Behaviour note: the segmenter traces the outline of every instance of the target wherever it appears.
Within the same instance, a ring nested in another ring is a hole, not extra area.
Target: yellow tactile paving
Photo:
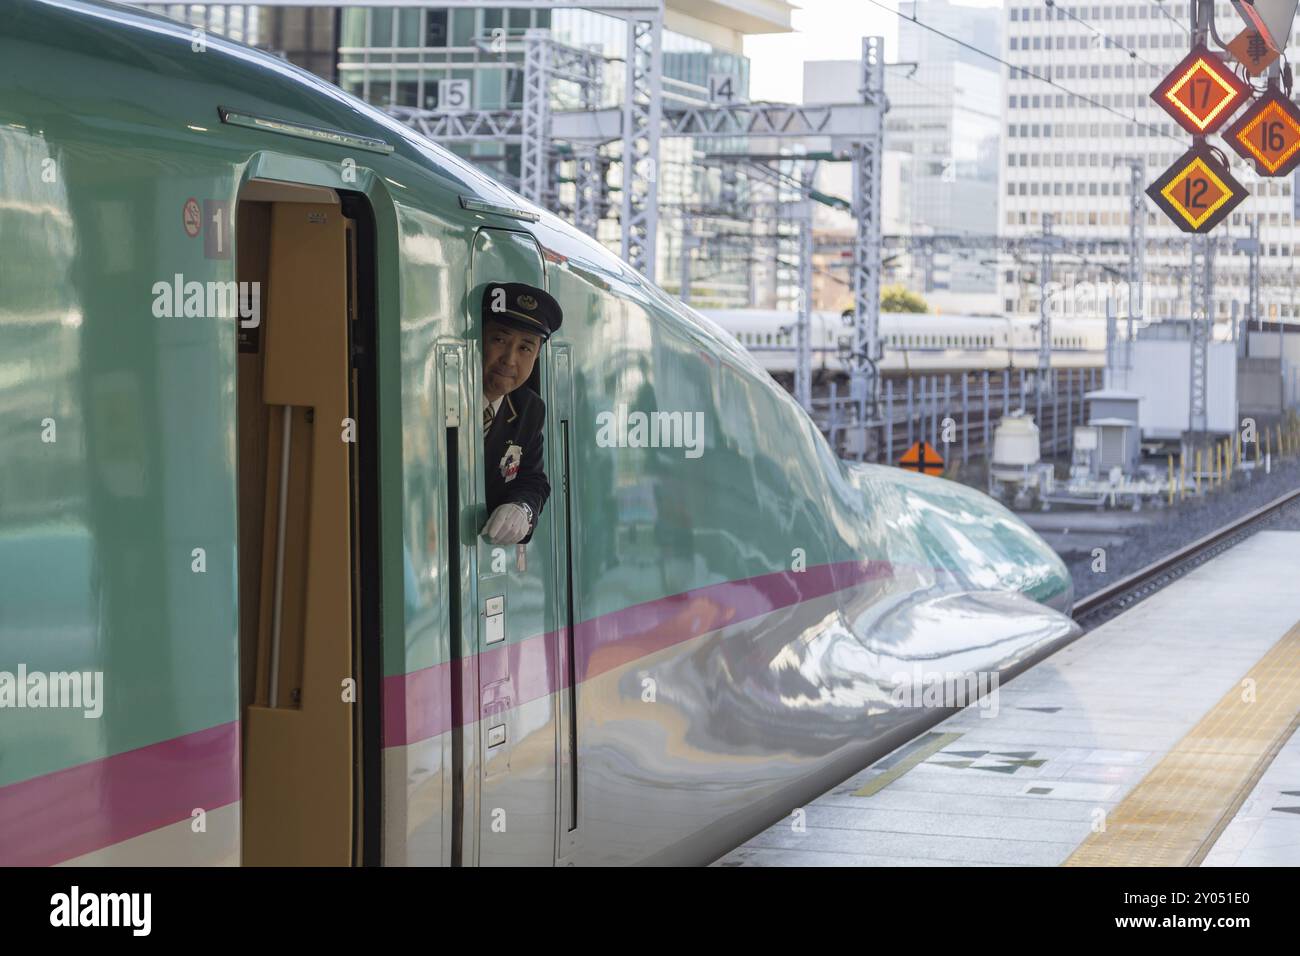
[[[1299,623],[1280,639],[1109,814],[1104,832],[1092,833],[1065,862],[1066,866],[1178,866],[1198,863],[1244,800],[1273,756],[1293,731],[1300,709],[1300,627]],[[1247,695],[1246,679],[1254,680],[1253,700]]]

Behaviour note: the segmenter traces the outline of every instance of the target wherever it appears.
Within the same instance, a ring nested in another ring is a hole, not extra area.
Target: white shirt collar
[[[498,397],[495,401],[487,403],[492,410],[493,417],[495,417],[500,408],[504,398],[504,395]]]

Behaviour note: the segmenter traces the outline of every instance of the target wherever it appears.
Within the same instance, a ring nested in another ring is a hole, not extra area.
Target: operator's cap
[[[543,290],[524,283],[489,283],[485,289],[482,307],[482,318],[503,323],[517,329],[539,335],[544,343],[561,326],[563,317],[561,307],[554,297]]]

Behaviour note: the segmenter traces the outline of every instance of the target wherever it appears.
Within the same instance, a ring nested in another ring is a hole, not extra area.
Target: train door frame
[[[555,630],[556,644],[554,655],[558,677],[558,692],[556,734],[557,761],[556,766],[556,863],[562,865],[570,861],[578,849],[582,811],[579,780],[578,709],[579,675],[577,639],[577,546],[574,538],[576,491],[573,474],[575,406],[572,347],[566,343],[557,341],[550,344],[547,404],[550,437],[558,480],[552,483],[552,504],[557,531],[553,539],[554,576],[559,615]]]
[[[264,218],[249,228],[265,227],[266,234],[258,240],[267,258],[256,267],[272,289],[271,234],[275,206],[320,201],[321,216],[334,207],[343,219],[344,264],[343,366],[346,379],[346,414],[357,437],[350,441],[340,434],[346,445],[347,551],[350,614],[348,654],[354,705],[349,717],[350,815],[346,854],[336,834],[333,860],[345,855],[352,865],[378,865],[382,850],[382,597],[378,428],[377,233],[373,204],[363,193],[302,182],[273,181],[248,176],[242,184],[234,204],[237,223],[243,202],[268,205]],[[244,735],[241,799],[248,798],[248,705],[266,707],[267,681],[265,660],[241,661],[241,673],[251,666],[258,669],[256,696],[241,701],[241,725]],[[241,529],[246,508],[265,509],[272,492],[265,484],[254,500],[241,502]],[[240,838],[243,855],[267,861],[256,853],[247,854],[247,808]],[[259,341],[266,328],[260,325],[253,330],[252,347],[241,351],[261,351]],[[262,581],[257,593],[266,594],[266,568],[248,571]],[[324,420],[310,429],[325,437],[334,429]],[[263,635],[254,639],[255,656],[262,656]],[[255,399],[261,401],[262,386],[259,372]],[[251,261],[234,250],[242,268]],[[248,650],[248,636],[241,640],[241,652]],[[267,447],[262,453],[269,459],[274,453]],[[241,614],[241,630],[248,626]]]
[[[363,192],[337,189],[344,215],[353,221],[355,244],[352,257],[355,273],[354,312],[349,323],[354,409],[358,433],[372,438],[351,445],[358,500],[354,533],[356,571],[353,587],[368,581],[368,590],[354,591],[355,624],[361,637],[354,646],[360,677],[358,702],[361,712],[354,743],[358,757],[354,781],[354,795],[361,805],[361,815],[354,823],[354,862],[368,867],[382,864],[383,830],[383,585],[380,436],[379,404],[380,400],[378,323],[378,239],[374,205]]]
[[[554,584],[549,565],[553,549],[547,537],[555,528],[553,508],[544,508],[529,546],[490,546],[480,535],[487,518],[486,471],[499,463],[485,460],[484,436],[478,427],[459,451],[470,456],[458,470],[458,481],[469,484],[451,504],[470,520],[461,520],[461,561],[471,563],[470,583],[461,589],[461,665],[452,667],[453,740],[461,758],[452,765],[461,774],[452,796],[453,865],[551,865],[555,858],[555,742],[548,739],[549,761],[541,759],[542,737],[554,731],[556,694],[525,698],[530,682],[520,670],[538,667],[537,651],[552,638],[549,624],[554,613]],[[536,237],[526,230],[481,225],[473,234],[464,321],[467,390],[462,422],[478,424],[482,413],[482,299],[487,284],[496,281],[527,281],[544,287],[547,282],[545,257]],[[541,351],[528,384],[544,397],[551,378],[548,344]],[[555,449],[546,443],[547,475],[555,475]]]

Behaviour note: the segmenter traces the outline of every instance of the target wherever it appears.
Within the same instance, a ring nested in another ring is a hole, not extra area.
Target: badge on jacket
[[[505,482],[509,482],[515,478],[519,470],[522,456],[522,447],[512,442],[507,445],[505,453],[500,462],[500,472]]]

